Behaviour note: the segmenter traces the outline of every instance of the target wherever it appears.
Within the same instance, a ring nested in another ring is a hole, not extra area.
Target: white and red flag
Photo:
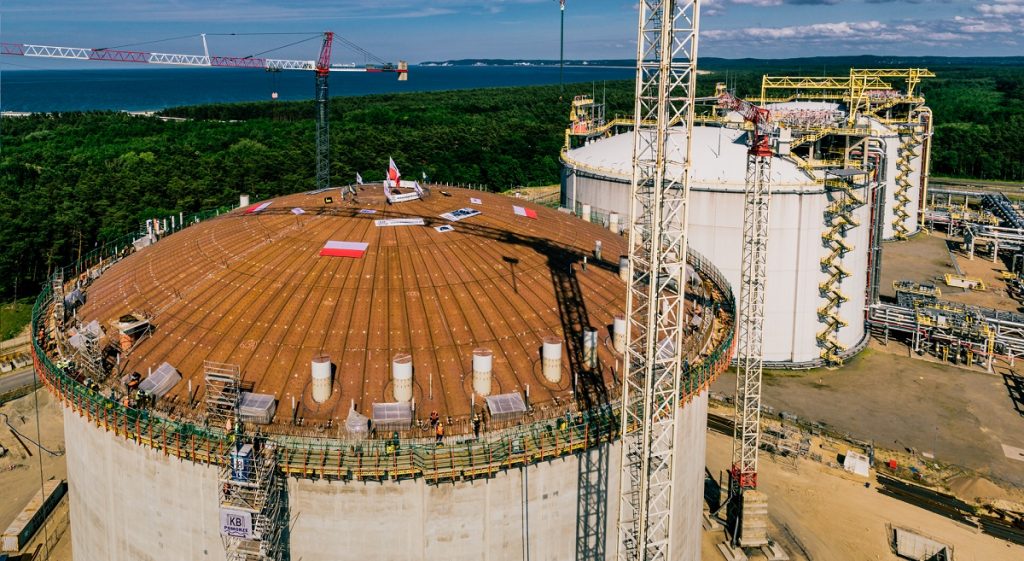
[[[519,206],[513,206],[514,213],[519,216],[527,217],[532,219],[536,219],[537,215],[535,211],[531,209],[526,208]]]
[[[399,188],[401,186],[400,181],[400,172],[398,168],[393,159],[389,157],[389,162],[388,177],[392,182],[392,183],[395,188]]]
[[[244,214],[252,214],[257,213],[265,209],[272,204],[269,202],[263,202],[265,203],[254,204],[247,208]]]
[[[360,258],[364,255],[369,243],[360,242],[332,241],[327,242],[318,255],[323,256]]]

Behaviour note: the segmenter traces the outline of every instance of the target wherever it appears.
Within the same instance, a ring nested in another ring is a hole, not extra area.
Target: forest
[[[184,119],[167,121],[112,112],[53,114],[3,119],[0,146],[0,296],[7,298],[31,295],[54,266],[67,263],[103,242],[126,232],[145,218],[208,208],[237,201],[238,193],[248,193],[256,200],[313,187],[313,104],[309,101],[194,106],[164,110],[163,116]],[[333,98],[330,105],[332,178],[335,184],[351,183],[357,171],[368,181],[382,178],[390,155],[408,178],[426,173],[430,181],[481,184],[492,190],[559,182],[559,154],[572,96],[587,92],[607,101],[609,116],[632,112],[633,87],[628,81],[600,84],[503,88]],[[1024,66],[964,64],[943,66],[922,88],[937,119],[932,167],[935,175],[1014,181],[1024,181],[1024,144],[1010,137],[1024,126]],[[715,82],[727,80],[741,97],[758,94],[761,74],[798,70],[730,61],[700,76],[698,95],[711,95]],[[846,73],[848,68],[821,66],[814,72]]]

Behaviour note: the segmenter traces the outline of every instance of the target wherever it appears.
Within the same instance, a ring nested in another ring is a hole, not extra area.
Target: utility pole
[[[561,27],[560,36],[560,88],[562,93],[564,93],[564,30],[565,8],[565,0],[560,0]]]

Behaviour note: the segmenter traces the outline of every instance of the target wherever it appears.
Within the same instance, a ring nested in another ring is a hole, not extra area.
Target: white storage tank
[[[778,157],[771,163],[773,195],[771,204],[766,305],[765,360],[780,366],[808,366],[821,362],[824,349],[818,342],[818,335],[826,328],[817,311],[828,303],[818,288],[830,278],[820,262],[832,252],[823,239],[831,227],[826,209],[840,192],[824,186],[823,176],[811,176],[787,158]],[[735,128],[696,125],[693,132],[694,144],[689,215],[689,247],[707,258],[723,273],[737,295],[739,290],[746,160],[746,132]],[[569,151],[563,155],[563,205],[571,207],[588,206],[596,213],[629,213],[633,134],[628,131]],[[838,307],[838,315],[846,324],[835,339],[851,353],[866,341],[864,322],[871,213],[867,204],[851,209],[851,217],[859,223],[842,241],[853,249],[837,261],[850,275],[836,284],[847,301]],[[869,199],[863,187],[856,188],[859,198]],[[676,141],[683,135],[671,135]]]
[[[544,377],[548,382],[557,384],[561,381],[562,371],[562,342],[560,338],[552,336],[543,338],[542,353],[542,373]]]
[[[412,356],[407,353],[398,353],[393,357],[392,367],[393,395],[396,402],[411,402],[413,394],[413,369]]]
[[[244,208],[250,205],[250,198],[248,194],[241,194],[239,198],[239,206],[240,208]]]
[[[493,353],[490,349],[478,348],[473,351],[472,355],[473,377],[473,388],[475,393],[482,396],[487,396],[491,394],[492,388],[492,379]]]
[[[324,354],[319,354],[314,356],[311,362],[312,397],[315,402],[324,403],[330,399],[332,392],[332,366],[329,355]]]

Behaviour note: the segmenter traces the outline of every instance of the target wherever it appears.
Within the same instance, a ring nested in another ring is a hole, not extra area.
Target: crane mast
[[[318,190],[330,188],[330,155],[329,132],[329,95],[328,80],[333,39],[333,32],[325,32],[319,58],[316,65],[315,74],[316,143],[316,186]]]
[[[639,7],[638,44],[634,118],[633,175],[631,183],[629,278],[626,309],[627,339],[622,390],[620,502],[618,514],[619,539],[617,557],[621,561],[658,561],[679,559],[672,520],[679,498],[673,494],[673,479],[678,467],[674,461],[683,375],[682,345],[685,326],[684,315],[689,183],[699,20],[699,0],[641,0]]]
[[[733,444],[733,462],[730,472],[728,523],[733,547],[757,547],[767,544],[766,497],[760,493],[750,493],[757,490],[757,465],[760,435],[761,386],[763,367],[763,345],[767,267],[772,158],[770,112],[747,101],[735,97],[720,83],[717,92],[720,107],[736,111],[752,124],[745,179],[743,232],[739,307],[738,311],[736,413]]]

